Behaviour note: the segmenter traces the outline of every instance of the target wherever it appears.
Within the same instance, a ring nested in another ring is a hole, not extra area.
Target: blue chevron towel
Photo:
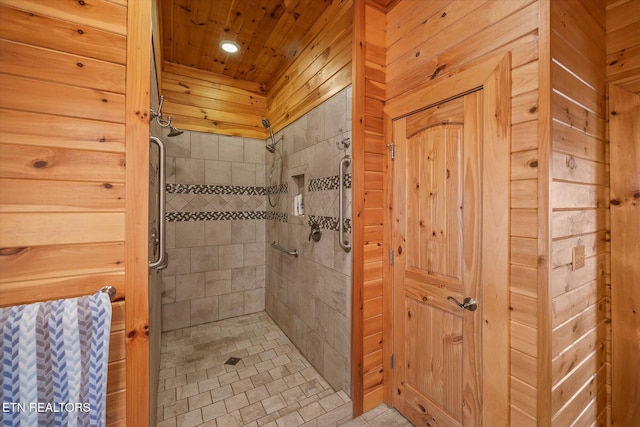
[[[0,308],[0,395],[2,402],[0,417],[3,426],[29,426],[102,426],[106,425],[105,408],[108,356],[111,319],[111,304],[109,296],[102,291],[90,296],[10,307]]]

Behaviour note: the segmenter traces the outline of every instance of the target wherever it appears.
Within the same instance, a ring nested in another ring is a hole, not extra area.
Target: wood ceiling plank
[[[328,7],[339,8],[340,2],[325,0],[218,0],[214,2],[194,0],[160,0],[159,4],[162,23],[163,51],[164,57],[168,62],[207,71],[236,79],[268,84],[272,83],[286,66],[314,36],[318,30],[318,21]],[[237,55],[227,54],[220,49],[219,42],[223,39],[233,40],[241,46],[241,53]]]

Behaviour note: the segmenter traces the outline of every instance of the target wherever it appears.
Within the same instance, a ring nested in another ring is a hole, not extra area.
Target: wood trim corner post
[[[352,49],[352,136],[353,144],[352,148],[353,162],[352,178],[353,182],[353,207],[352,211],[353,231],[352,238],[354,250],[352,257],[353,272],[352,277],[352,293],[351,372],[351,397],[353,404],[353,416],[357,417],[363,413],[363,314],[363,291],[364,273],[363,268],[364,226],[363,222],[364,202],[361,196],[364,188],[364,170],[363,166],[364,152],[364,119],[365,107],[364,102],[365,84],[364,41],[365,19],[364,14],[365,0],[354,0],[353,9],[354,26]]]
[[[126,177],[125,276],[126,311],[125,316],[126,351],[126,424],[133,426],[146,426],[149,422],[149,319],[148,292],[148,250],[149,160],[149,136],[151,24],[151,2],[130,0],[128,6],[126,69],[125,134]]]

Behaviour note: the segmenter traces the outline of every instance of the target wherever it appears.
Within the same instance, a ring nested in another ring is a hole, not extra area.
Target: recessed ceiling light
[[[229,53],[235,53],[239,51],[240,49],[239,45],[233,41],[227,40],[225,40],[220,43],[221,48],[225,51]]]

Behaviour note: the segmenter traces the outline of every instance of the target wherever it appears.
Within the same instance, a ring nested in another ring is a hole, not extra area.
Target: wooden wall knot
[[[575,170],[577,167],[576,161],[574,157],[572,156],[570,156],[566,158],[566,164],[567,168],[572,169],[570,170]]]
[[[27,250],[27,248],[23,247],[14,247],[10,248],[0,248],[0,256],[10,256],[17,255]]]
[[[34,160],[32,164],[34,168],[41,169],[45,168],[49,165],[48,161],[44,160]]]
[[[445,69],[446,65],[447,64],[443,64],[443,65],[438,66],[434,71],[430,78],[432,80],[434,80],[439,73],[443,70]]]

